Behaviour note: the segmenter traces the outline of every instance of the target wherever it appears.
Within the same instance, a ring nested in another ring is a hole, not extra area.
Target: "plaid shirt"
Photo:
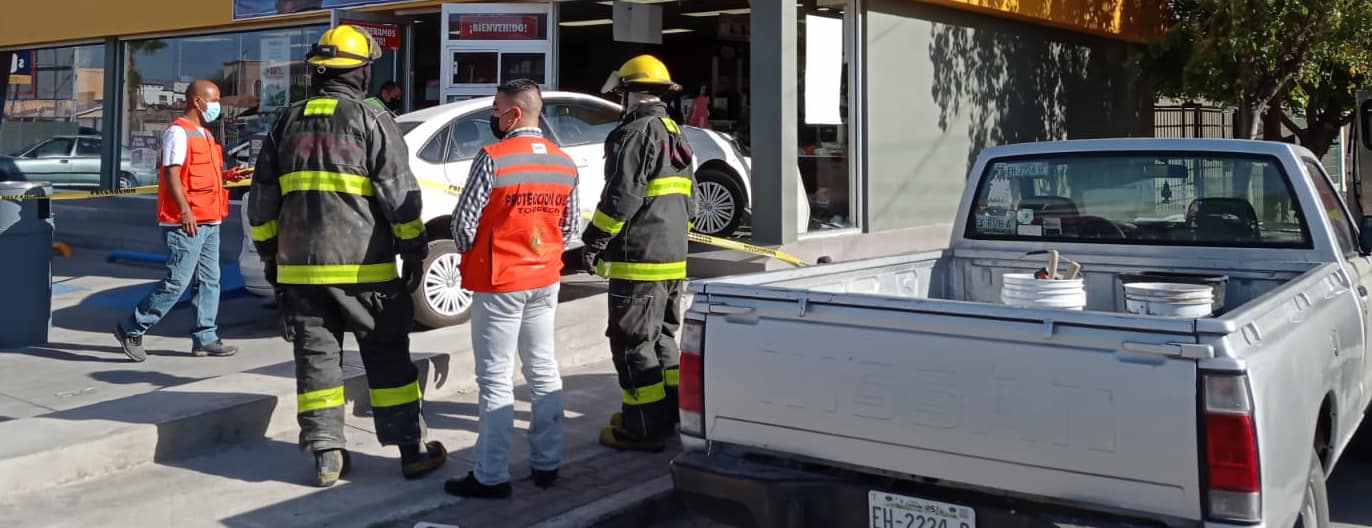
[[[477,154],[473,161],[467,184],[463,187],[456,207],[453,213],[452,234],[459,254],[468,252],[474,244],[480,219],[490,198],[495,174],[495,164],[483,148]],[[565,246],[573,240],[579,227],[578,178],[571,191],[564,215],[560,224]],[[542,137],[541,129],[526,127],[510,131],[507,137],[532,136]]]

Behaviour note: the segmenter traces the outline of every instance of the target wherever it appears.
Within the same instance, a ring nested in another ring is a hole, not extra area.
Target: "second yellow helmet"
[[[381,56],[381,49],[373,37],[362,29],[349,25],[339,25],[324,32],[308,54],[307,63],[314,65],[330,68],[351,69],[369,64]]]

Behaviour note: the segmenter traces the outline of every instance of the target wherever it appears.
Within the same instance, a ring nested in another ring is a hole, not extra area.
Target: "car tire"
[[[1295,528],[1327,528],[1330,522],[1330,518],[1325,474],[1319,457],[1317,453],[1312,452],[1310,466],[1305,489],[1305,494],[1300,513],[1295,523]]]
[[[471,318],[472,292],[461,288],[460,256],[453,241],[449,239],[430,240],[428,245],[429,253],[423,264],[424,275],[417,290],[412,293],[416,322],[423,327],[436,329],[463,323]]]
[[[122,172],[117,176],[116,187],[117,190],[121,190],[130,189],[136,186],[136,180],[132,174],[126,172]]]
[[[715,168],[704,168],[696,173],[696,180],[695,198],[697,202],[698,210],[694,231],[710,236],[725,237],[732,235],[741,224],[744,216],[745,193],[741,184],[728,173]]]

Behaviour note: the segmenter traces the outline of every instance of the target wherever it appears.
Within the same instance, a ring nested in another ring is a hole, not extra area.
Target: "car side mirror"
[[[1362,216],[1359,235],[1359,243],[1361,251],[1365,254],[1372,254],[1372,216]]]

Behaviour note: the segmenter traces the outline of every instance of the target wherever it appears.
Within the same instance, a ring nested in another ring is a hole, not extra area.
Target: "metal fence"
[[[1195,105],[1181,105],[1179,106],[1155,106],[1154,111],[1154,136],[1161,138],[1233,138],[1232,111],[1228,109]]]

